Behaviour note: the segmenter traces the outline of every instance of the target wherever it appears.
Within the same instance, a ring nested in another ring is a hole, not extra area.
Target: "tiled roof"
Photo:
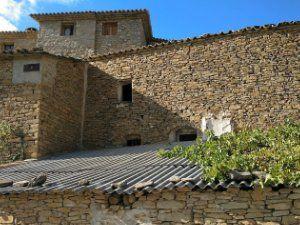
[[[31,17],[38,20],[44,17],[53,16],[82,16],[87,15],[85,16],[92,15],[108,15],[115,14],[113,15],[121,14],[125,14],[144,13],[148,13],[148,10],[144,9],[135,9],[133,10],[117,10],[99,11],[82,11],[64,12],[46,13],[44,13],[30,14]]]
[[[276,24],[267,24],[262,26],[258,26],[248,27],[234,31],[230,30],[227,32],[223,32],[215,34],[205,34],[201,36],[196,37],[177,40],[169,40],[159,39],[157,40],[162,40],[158,42],[154,41],[149,45],[125,50],[123,50],[102,55],[98,55],[91,58],[92,61],[95,60],[108,58],[117,56],[116,57],[128,54],[132,54],[145,50],[154,49],[165,46],[169,46],[179,44],[191,44],[195,42],[201,41],[205,41],[210,40],[215,38],[219,38],[229,36],[241,35],[259,31],[273,30],[278,29],[278,30],[287,28],[288,27],[296,26],[300,28],[300,21],[292,21],[288,22],[283,22]],[[155,38],[152,39],[156,40]]]
[[[0,37],[19,38],[34,37],[37,35],[37,31],[29,30],[31,31],[0,31]]]
[[[6,51],[0,52],[0,58],[11,58],[17,56],[39,56],[44,55],[57,58],[73,60],[73,61],[84,62],[84,60],[80,58],[74,58],[74,57],[58,55],[52,54],[48,52],[44,51],[40,48],[37,48],[32,50],[24,49],[18,49],[14,51],[12,51],[4,52]]]
[[[149,11],[145,9],[136,9],[134,10],[121,10],[99,11],[88,11],[68,12],[46,13],[33,14],[29,15],[34,19],[40,22],[42,21],[55,20],[65,20],[72,19],[70,20],[83,19],[89,19],[94,20],[92,19],[103,20],[108,20],[129,19],[138,18],[142,19],[145,32],[145,35],[148,42],[152,39],[152,31]]]
[[[45,184],[41,187],[12,187],[0,188],[0,194],[16,192],[30,192],[73,191],[94,190],[96,189],[108,193],[130,194],[137,191],[137,186],[146,182],[154,183],[144,187],[138,191],[149,192],[153,190],[171,189],[185,187],[203,189],[225,189],[232,186],[242,188],[251,188],[251,185],[245,181],[239,182],[234,181],[221,183],[205,183],[201,178],[201,167],[189,162],[185,159],[174,158],[172,159],[162,158],[157,155],[158,148],[168,148],[173,147],[170,145],[160,144],[132,147],[128,147],[91,151],[84,151],[69,153],[42,160],[28,162],[6,168],[0,168],[0,179],[13,180],[11,181],[18,182],[31,179],[42,173],[46,173],[48,178]],[[83,179],[89,180],[89,185],[84,186],[79,183]],[[182,180],[174,183],[169,180],[174,176]],[[124,185],[115,186],[116,183],[121,183]],[[185,146],[192,143],[184,142]]]

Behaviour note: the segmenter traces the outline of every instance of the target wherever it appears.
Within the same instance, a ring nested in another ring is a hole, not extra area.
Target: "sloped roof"
[[[36,161],[28,162],[10,167],[0,169],[0,179],[7,179],[16,182],[32,179],[41,173],[46,173],[48,178],[45,184],[41,187],[23,187],[19,188],[15,187],[0,188],[0,194],[16,192],[30,192],[73,191],[94,190],[96,189],[108,193],[129,194],[137,191],[134,187],[142,182],[153,181],[153,185],[147,186],[138,191],[149,192],[153,190],[172,189],[180,187],[184,187],[204,189],[208,188],[215,189],[225,189],[232,186],[242,188],[242,187],[249,188],[251,187],[250,183],[233,181],[221,183],[205,183],[201,178],[201,168],[185,159],[174,158],[172,159],[162,158],[157,155],[157,150],[161,148],[171,148],[171,145],[159,144],[133,147],[127,147],[93,151],[85,151],[69,153],[51,158]],[[169,179],[175,176],[192,179],[189,181],[180,181],[173,184]],[[91,183],[87,186],[83,186],[78,183],[83,179],[88,179]],[[114,188],[113,184],[119,182],[126,182],[125,186]],[[184,145],[188,145],[192,142],[185,142]]]
[[[80,58],[78,58],[67,56],[57,55],[44,51],[40,48],[36,48],[32,50],[24,49],[18,49],[14,51],[12,51],[4,52],[6,51],[0,52],[0,58],[10,59],[11,58],[23,56],[41,56],[43,55],[56,58],[62,59],[66,59],[79,62],[84,62],[84,60]]]
[[[122,19],[138,19],[136,18],[142,19],[146,38],[149,42],[152,38],[152,31],[149,11],[145,9],[136,9],[134,10],[121,10],[99,11],[88,11],[66,12],[46,13],[30,14],[31,17],[39,22],[46,21],[57,20],[61,20],[65,21],[70,20],[86,20],[86,19],[106,21]]]
[[[0,38],[36,38],[38,32],[36,31],[31,30],[27,31],[0,31]]]
[[[98,59],[102,59],[122,56],[128,54],[134,54],[146,50],[156,49],[162,47],[175,45],[182,44],[192,44],[196,42],[212,40],[218,38],[234,36],[239,35],[243,35],[260,31],[275,30],[287,29],[291,28],[300,30],[300,21],[291,21],[287,22],[283,22],[276,24],[267,24],[262,26],[258,26],[248,27],[233,31],[234,30],[230,30],[226,32],[222,32],[214,34],[205,34],[201,36],[188,38],[184,39],[174,40],[166,40],[157,38],[153,38],[154,41],[150,44],[146,46],[123,50],[118,51],[100,55],[96,55],[90,58],[91,61],[97,61]],[[155,40],[161,40],[156,42]]]

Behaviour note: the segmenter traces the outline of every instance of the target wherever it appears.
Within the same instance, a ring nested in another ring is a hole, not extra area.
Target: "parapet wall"
[[[286,117],[299,120],[299,105],[300,84],[298,79],[300,75],[297,45],[299,41],[299,24],[250,30],[223,35],[219,35],[183,42],[177,42],[173,44],[161,44],[156,47],[148,47],[94,59],[89,68],[84,139],[86,145],[94,148],[115,145],[126,145],[126,136],[135,135],[140,135],[143,144],[167,141],[171,133],[185,127],[200,129],[202,119],[210,115],[216,116],[222,114],[231,119],[234,130],[250,127],[261,127],[265,128],[283,122]],[[118,96],[118,89],[123,80],[132,80],[133,90],[133,103],[120,103]]]
[[[10,225],[14,224],[33,225],[64,224],[73,225],[77,224],[84,225],[94,225],[147,224],[151,225],[157,224],[172,225],[190,224],[223,225],[229,224],[252,225],[295,225],[300,223],[300,189],[282,189],[278,191],[271,191],[269,188],[263,189],[258,188],[254,190],[245,191],[233,188],[222,192],[209,190],[203,191],[192,191],[185,189],[170,191],[156,191],[149,194],[139,194],[122,196],[116,195],[109,196],[98,192],[86,192],[82,193],[62,192],[42,194],[22,194],[0,195],[0,224]]]

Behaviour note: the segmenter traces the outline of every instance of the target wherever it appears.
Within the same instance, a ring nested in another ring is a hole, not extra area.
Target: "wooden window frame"
[[[102,25],[102,35],[107,36],[113,36],[118,34],[118,22],[103,22]]]

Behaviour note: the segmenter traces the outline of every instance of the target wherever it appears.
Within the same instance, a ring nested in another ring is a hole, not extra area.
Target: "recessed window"
[[[64,36],[70,36],[74,35],[74,27],[75,27],[74,23],[64,23],[62,24],[62,28],[61,35]]]
[[[102,35],[116,35],[118,30],[118,23],[116,22],[106,22],[102,24]]]
[[[197,139],[197,134],[180,134],[179,136],[179,140],[180,142],[189,141],[193,141]]]
[[[136,146],[141,145],[141,139],[137,138],[135,139],[131,139],[127,140],[127,146]]]
[[[119,101],[124,102],[132,102],[132,81],[125,81],[120,83],[118,93],[119,91]]]
[[[4,44],[4,50],[3,48],[4,52],[12,52],[14,49],[14,44]]]
[[[181,142],[190,141],[194,141],[197,139],[198,135],[198,131],[194,127],[188,126],[184,126],[186,127],[177,128],[176,130],[172,130],[169,135],[169,141],[172,142]]]
[[[27,72],[40,71],[40,64],[38,63],[34,64],[25,64],[23,67],[23,72]]]

